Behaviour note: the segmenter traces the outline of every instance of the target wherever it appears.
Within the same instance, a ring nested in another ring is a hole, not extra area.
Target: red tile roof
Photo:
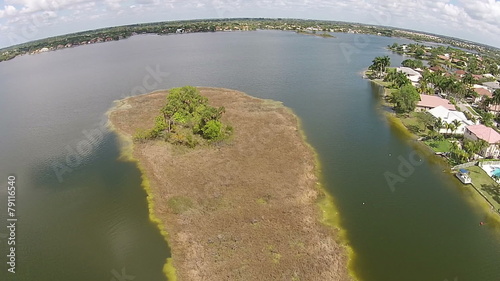
[[[444,60],[449,60],[450,58],[446,56],[442,55],[438,55],[437,57]]]
[[[435,72],[438,71],[444,72],[445,71],[444,68],[443,68],[439,66],[434,66],[429,68],[430,70]]]
[[[474,88],[474,91],[477,93],[482,96],[486,96],[491,98],[492,97],[492,93],[488,90],[483,88]]]
[[[487,126],[481,124],[477,125],[472,125],[465,128],[474,134],[477,138],[482,139],[491,144],[494,144],[500,141],[500,134],[493,129],[489,127],[485,127]]]
[[[448,101],[448,100],[441,98],[437,96],[425,95],[420,95],[420,100],[417,105],[419,107],[434,108],[440,106],[442,106],[449,110],[455,110],[455,106]]]

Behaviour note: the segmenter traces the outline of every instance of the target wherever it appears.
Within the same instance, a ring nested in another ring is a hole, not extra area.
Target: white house
[[[452,133],[454,134],[464,134],[466,126],[475,125],[472,121],[467,119],[463,112],[456,111],[452,111],[442,106],[438,106],[428,111],[430,114],[448,124],[454,123],[454,120],[458,120],[460,123],[459,127]],[[446,128],[442,128],[438,131],[441,133],[451,133]]]
[[[484,125],[481,124],[477,125],[473,125],[466,127],[464,134],[464,138],[469,140],[474,141],[481,139],[487,142],[489,146],[482,150],[479,154],[484,157],[489,157],[498,158],[500,154],[500,150],[498,144],[500,141],[500,134],[493,129]]]
[[[497,81],[493,81],[495,82],[487,82],[481,83],[485,86],[491,91],[493,92],[498,89],[500,89],[500,83]]]
[[[408,67],[400,67],[396,68],[397,73],[398,72],[401,72],[405,74],[412,83],[413,86],[416,86],[418,83],[421,76],[422,78],[422,75],[420,73],[413,69]]]

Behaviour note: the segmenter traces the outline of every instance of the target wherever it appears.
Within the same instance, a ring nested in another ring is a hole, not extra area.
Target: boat
[[[459,169],[459,171],[454,175],[464,184],[471,184],[472,182],[472,181],[469,175],[469,171],[465,169]]]

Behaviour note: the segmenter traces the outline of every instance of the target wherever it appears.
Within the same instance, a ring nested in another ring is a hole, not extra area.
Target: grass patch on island
[[[189,198],[182,196],[174,196],[167,201],[167,206],[171,209],[174,214],[181,214],[189,210],[193,207],[193,202]]]

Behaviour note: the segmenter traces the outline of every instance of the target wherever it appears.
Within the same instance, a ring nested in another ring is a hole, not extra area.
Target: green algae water
[[[5,265],[0,272],[0,280],[167,280],[162,270],[170,251],[158,228],[149,218],[146,193],[141,186],[141,174],[134,163],[119,160],[120,148],[117,137],[102,126],[104,115],[116,99],[159,89],[188,85],[233,88],[257,97],[282,101],[300,117],[307,139],[317,152],[321,167],[324,188],[331,193],[344,239],[352,251],[350,269],[359,280],[399,281],[404,280],[459,280],[500,281],[500,228],[490,213],[474,203],[468,190],[443,171],[441,164],[425,159],[412,142],[386,120],[379,104],[379,88],[361,77],[360,73],[375,56],[388,55],[396,66],[405,58],[389,53],[384,47],[394,42],[403,43],[407,40],[355,34],[335,34],[336,38],[322,38],[275,31],[190,34],[175,36],[136,36],[126,40],[93,45],[23,57],[0,63],[0,130],[0,175],[6,187],[8,175],[15,174],[17,187],[16,274],[8,273]],[[402,181],[392,188],[383,175],[387,172],[397,173],[402,159],[418,160]],[[0,262],[7,265],[6,210],[1,210]],[[7,201],[6,188],[1,188],[0,195],[2,209]]]

